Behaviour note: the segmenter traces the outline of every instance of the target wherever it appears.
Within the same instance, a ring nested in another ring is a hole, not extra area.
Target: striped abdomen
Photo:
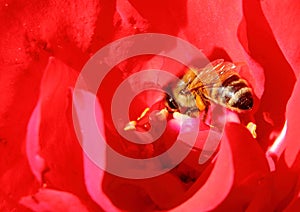
[[[211,89],[206,89],[207,93],[207,98],[214,102],[218,104],[220,104],[230,109],[239,111],[240,110],[248,110],[252,109],[253,105],[253,97],[251,88],[248,85],[246,81],[242,79],[239,75],[235,74],[233,74],[227,78],[223,80],[223,81],[219,87],[217,86]]]

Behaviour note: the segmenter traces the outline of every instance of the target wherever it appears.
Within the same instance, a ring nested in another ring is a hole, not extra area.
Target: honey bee
[[[238,68],[234,63],[224,61],[223,59],[219,59],[212,62],[203,68],[201,69],[189,69],[178,82],[172,83],[166,88],[166,93],[164,99],[165,108],[161,111],[167,111],[167,113],[172,113],[177,112],[193,117],[198,117],[201,112],[205,112],[202,118],[204,123],[205,122],[211,101],[212,102],[234,111],[239,112],[251,110],[253,106],[253,92],[246,80],[241,77],[237,72]],[[134,129],[140,119],[144,119],[147,114],[143,112],[143,115],[136,121],[129,122],[124,129],[126,130],[130,129]]]
[[[165,106],[169,112],[178,112],[186,114],[192,117],[198,116],[199,112],[205,111],[203,119],[205,120],[207,112],[211,102],[225,107],[236,112],[240,112],[252,109],[253,105],[253,95],[252,90],[246,80],[242,78],[237,72],[237,66],[233,63],[224,61],[223,59],[219,59],[212,62],[203,68],[198,70],[196,69],[189,69],[182,78],[174,87],[169,88],[169,94],[166,94],[165,99]]]

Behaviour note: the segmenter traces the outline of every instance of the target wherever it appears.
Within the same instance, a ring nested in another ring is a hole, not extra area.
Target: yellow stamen
[[[124,131],[134,130],[137,128],[135,127],[137,123],[135,122],[137,121],[130,121],[129,124],[128,122],[124,128]]]
[[[257,128],[256,124],[252,123],[254,122],[249,122],[247,125],[248,130],[249,130],[253,137],[253,138],[257,138],[256,129]]]
[[[159,121],[160,120],[161,121],[167,118],[168,114],[168,110],[165,108],[161,110],[155,114]]]
[[[137,121],[138,121],[143,118],[150,109],[148,106],[146,109],[145,107],[145,109],[137,119]]]

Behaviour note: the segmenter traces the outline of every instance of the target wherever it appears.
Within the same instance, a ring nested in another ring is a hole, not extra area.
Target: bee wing
[[[202,69],[192,69],[196,76],[194,80],[190,83],[189,88],[189,90],[204,89],[211,89],[215,87],[222,87],[223,82],[231,76],[234,75],[238,75],[237,72],[237,67],[234,63],[228,62],[224,62],[224,60],[223,59],[219,59],[212,62],[206,66]]]

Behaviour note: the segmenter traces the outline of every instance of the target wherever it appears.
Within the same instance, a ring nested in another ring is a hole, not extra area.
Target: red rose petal
[[[270,176],[268,176],[261,180],[256,188],[256,192],[250,200],[249,206],[248,204],[247,207],[245,203],[245,208],[247,208],[247,211],[274,211],[276,207],[272,198],[273,193],[273,182]]]
[[[47,181],[52,178],[53,183],[56,185],[63,184],[66,186],[71,187],[72,182],[79,181],[78,176],[68,176],[75,181],[67,181],[64,178],[69,175],[71,170],[81,169],[81,151],[74,136],[69,129],[71,129],[69,125],[68,117],[66,116],[69,102],[68,103],[69,87],[75,82],[76,73],[71,69],[55,58],[50,58],[43,77],[40,90],[41,119],[41,122],[39,127],[40,147],[40,154],[46,161],[49,171],[45,174]],[[72,151],[75,151],[74,155],[78,155],[71,160],[67,158]],[[66,162],[72,162],[69,166],[70,170],[69,170],[64,167]],[[64,176],[62,179],[56,176]],[[59,145],[55,143],[60,140]],[[66,181],[66,184],[62,182]],[[67,151],[71,150],[71,152]]]
[[[284,154],[285,162],[287,163],[288,167],[292,167],[297,169],[296,170],[300,171],[300,164],[295,164],[295,162],[298,163],[299,153],[300,149],[299,142],[300,133],[299,132],[298,125],[300,118],[299,112],[300,104],[300,81],[298,81],[295,86],[293,93],[293,94],[289,100],[287,107],[287,130],[284,141],[286,148]]]
[[[106,173],[97,166],[85,155],[84,156],[84,170],[85,184],[88,192],[93,200],[105,210],[108,210],[112,212],[117,211],[119,211],[111,202],[105,194],[102,188],[101,183],[103,182],[104,174]]]
[[[263,178],[268,172],[268,165],[263,153],[258,145],[247,130],[240,125],[231,123],[226,126],[226,136],[222,139],[220,149],[215,163],[211,173],[203,185],[187,202],[176,208],[177,211],[190,209],[189,210],[196,209],[201,211],[205,211],[214,209],[223,210],[240,210],[252,200],[254,194],[260,191],[256,188],[261,178]],[[201,178],[206,174],[204,172],[198,180],[201,181]]]
[[[0,60],[1,68],[0,85],[1,95],[0,118],[1,162],[1,185],[2,191],[8,195],[8,199],[12,197],[17,198],[23,194],[31,193],[38,185],[31,172],[30,168],[34,171],[35,176],[40,180],[37,161],[33,158],[38,150],[38,145],[29,142],[28,146],[36,147],[33,152],[27,147],[31,168],[29,167],[24,148],[25,147],[24,140],[26,132],[26,126],[37,99],[42,72],[49,55],[54,54],[73,65],[82,66],[84,58],[81,52],[87,49],[92,37],[95,23],[99,10],[97,2],[71,1],[58,2],[52,1],[43,2],[35,1],[27,1],[26,0],[17,2],[11,1],[1,2],[0,13]],[[34,131],[30,125],[28,131]]]
[[[193,185],[192,190],[194,190],[193,186],[197,189],[196,193],[186,201],[186,202],[174,209],[174,211],[185,211],[189,210],[208,211],[213,209],[217,207],[226,197],[230,191],[232,187],[234,180],[234,171],[232,153],[228,142],[225,138],[221,143],[220,149],[216,160],[214,164],[212,164],[213,168],[211,172],[206,173],[204,172],[200,177],[197,182]],[[200,188],[197,184],[203,184]],[[209,176],[207,179],[207,173]],[[203,182],[203,178],[204,180],[204,185]]]
[[[44,160],[39,154],[40,149],[39,142],[39,130],[41,118],[41,106],[39,102],[33,112],[28,124],[28,126],[26,138],[26,150],[27,156],[32,172],[40,183],[42,182],[42,174],[45,168],[46,168],[45,165]]]
[[[227,198],[220,208],[230,208],[243,209],[259,193],[261,189],[266,189],[266,186],[260,186],[262,180],[266,177],[269,172],[269,167],[265,155],[260,146],[245,127],[241,125],[232,123],[227,125],[226,130],[226,135],[230,143],[232,153],[233,157],[234,173],[234,188]]]
[[[120,210],[131,211],[153,211],[156,207],[152,200],[151,200],[149,196],[141,186],[133,180],[118,177],[109,174],[105,174],[102,183],[103,190],[108,197],[109,197],[113,204],[117,206]]]
[[[291,203],[285,210],[287,212],[292,212],[299,211],[300,209],[300,198],[298,193],[298,197],[293,201]]]
[[[114,211],[119,211],[111,202],[105,194],[101,185],[105,174],[105,171],[100,168],[91,160],[95,160],[95,154],[90,159],[89,150],[85,149],[83,158],[84,166],[84,178],[86,187],[88,192],[93,200],[105,210]],[[94,103],[96,100],[95,106],[96,114],[96,118],[98,126],[98,130],[104,135],[104,128],[103,115],[102,110],[97,100],[96,96],[91,93],[87,91],[81,90],[76,90],[77,94],[80,94],[80,100],[77,99],[73,102],[76,115],[78,117],[81,115],[85,116],[85,109],[82,104],[88,104],[89,102]],[[86,140],[86,137],[82,135],[77,135],[83,140],[80,140],[81,144],[89,143],[89,140]],[[99,158],[100,157],[106,157],[105,154],[99,155],[103,153],[103,150],[99,150],[97,154]],[[74,125],[80,126],[80,120],[77,121],[79,122]],[[84,128],[80,128],[81,130]]]
[[[291,90],[293,79],[290,75],[286,78],[290,90],[285,89],[276,96],[284,97],[281,107],[269,108],[273,97],[269,97],[272,92],[282,79],[280,75],[280,70],[288,70],[285,62],[283,68],[277,50],[275,56],[269,54],[271,50],[260,40],[261,36],[257,32],[265,33],[265,30],[248,30],[247,41],[245,37],[240,39],[245,48],[241,50],[236,29],[242,15],[241,11],[242,5],[236,1],[220,3],[214,3],[210,1],[194,2],[178,2],[168,1],[164,3],[157,1],[146,4],[133,0],[120,2],[110,1],[105,2],[101,5],[94,1],[87,3],[81,1],[57,3],[51,2],[36,2],[28,4],[25,0],[17,3],[9,2],[1,8],[1,19],[9,22],[1,24],[0,32],[9,32],[0,35],[0,41],[2,46],[0,60],[10,64],[21,63],[28,63],[27,58],[45,60],[45,55],[54,54],[61,60],[74,67],[81,67],[88,55],[85,51],[89,45],[93,34],[92,49],[96,49],[116,37],[150,30],[177,35],[186,38],[196,45],[212,58],[219,57],[248,62],[253,70],[253,76],[247,76],[251,72],[245,71],[244,74],[253,86],[258,98],[264,90],[263,83],[264,78],[261,68],[251,57],[255,59],[267,70],[266,80],[267,90],[263,97],[263,106],[258,115],[258,128],[262,144],[268,142],[272,129],[262,120],[263,114],[270,114],[270,122],[275,124],[275,130],[280,130],[284,122],[285,105]],[[71,74],[72,80],[68,81],[69,77],[67,68],[60,66],[58,60],[49,64],[47,72],[51,69],[58,69],[64,72],[61,77],[52,72],[43,79],[46,85],[42,87],[41,104],[40,149],[35,141],[28,141],[28,147],[34,147],[34,151],[28,150],[29,161],[33,172],[38,179],[46,180],[49,186],[58,187],[75,193],[80,198],[88,198],[84,189],[82,171],[82,159],[70,157],[81,155],[81,148],[71,141],[77,141],[72,129],[71,118],[64,116],[69,108],[67,93],[68,86],[72,86],[76,73]],[[12,153],[14,162],[6,164],[6,160],[0,161],[5,172],[0,181],[7,182],[16,174],[15,170],[21,171],[17,175],[24,178],[28,187],[35,184],[27,163],[20,151],[20,141],[24,136],[27,122],[37,97],[36,87],[28,90],[28,83],[23,83],[26,77],[16,76],[24,87],[14,85],[5,90],[4,104],[1,108],[1,126],[9,120],[9,127],[3,128],[5,145],[1,150],[3,157]],[[228,154],[222,153],[225,161],[231,162],[228,177],[234,173],[237,195],[232,194],[225,202],[230,202],[231,197],[238,202],[238,207],[244,203],[249,203],[249,197],[255,198],[249,205],[253,208],[266,209],[259,200],[263,200],[262,195],[269,199],[267,189],[269,185],[266,177],[266,183],[249,192],[248,186],[256,185],[257,178],[263,171],[256,172],[251,169],[258,162],[248,163],[247,154],[237,149],[237,155],[242,154],[241,161],[237,160],[231,140],[241,140],[245,133],[241,133],[241,137],[230,140],[223,149],[227,146]],[[292,31],[275,28],[281,20],[277,10],[283,6],[282,12],[287,11],[286,19],[291,19],[291,23],[296,26],[293,10],[298,5],[288,4],[274,4],[274,10],[268,10],[268,2],[259,3],[255,2],[252,4],[261,4],[275,36],[280,36],[276,40],[282,48],[292,66],[299,67],[298,46],[294,45],[298,27],[290,27]],[[123,203],[140,197],[145,201],[138,202],[140,208],[150,205],[148,209],[154,205],[140,185],[133,189],[129,187],[132,192],[125,201],[121,194],[119,201]],[[293,149],[296,143],[292,142],[288,148],[284,157],[294,172],[299,170],[298,148]],[[33,156],[37,154],[39,148],[51,170],[42,177],[40,173],[41,167],[39,163]],[[36,110],[31,117],[37,121],[28,127],[29,137],[36,137],[34,127],[38,125]],[[258,19],[251,23],[248,19],[248,27],[260,25],[263,19],[263,29],[267,26],[262,14],[258,13]],[[253,11],[262,11],[250,5],[245,7],[247,18],[255,17]],[[163,205],[154,195],[158,192],[151,187],[148,192],[157,203]],[[127,180],[124,187],[116,186],[114,191],[127,193]],[[11,190],[10,185],[3,187],[5,191],[18,190],[20,183],[16,183]],[[245,188],[245,199],[239,199],[240,192],[239,187]],[[33,74],[37,77],[32,80],[32,85],[38,85],[40,74]],[[226,173],[220,162],[216,161],[221,174]],[[282,174],[283,168],[277,173],[285,180],[291,179]],[[20,101],[21,95],[15,93],[28,94],[25,101]],[[257,153],[249,152],[261,161],[261,152]],[[264,190],[258,196],[253,195],[259,188]],[[287,132],[291,134],[289,141],[295,138],[295,133]],[[224,189],[226,193],[231,185],[230,181]],[[224,196],[220,197],[212,204],[216,205]],[[252,56],[244,55],[250,48]],[[9,134],[16,134],[12,139],[7,139]],[[279,70],[274,78],[272,70]],[[18,117],[24,114],[25,118],[19,121]],[[297,126],[288,123],[289,129]],[[100,15],[96,24],[96,18],[100,10]],[[15,126],[19,126],[21,130],[14,130]],[[267,46],[272,48],[272,44],[267,42]],[[245,175],[250,175],[249,179],[245,179]],[[280,186],[274,192],[281,191]],[[4,117],[12,117],[13,121]],[[265,61],[263,56],[269,56]],[[250,135],[248,132],[246,144]],[[215,187],[211,192],[217,192]],[[13,103],[18,106],[10,107]],[[240,167],[242,164],[249,168]],[[153,9],[158,12],[153,14]],[[244,1],[245,5],[250,2]],[[58,80],[62,81],[56,84]]]
[[[151,179],[141,180],[137,182],[130,179],[126,179],[106,174],[103,180],[102,184],[104,188],[106,195],[110,197],[113,203],[117,206],[125,210],[143,210],[155,207],[164,208],[169,208],[180,202],[183,194],[186,189],[184,184],[183,184],[178,176],[167,173],[161,176]],[[178,125],[174,124],[171,119],[169,123],[165,133],[163,135],[159,140],[166,141],[173,140],[172,136],[176,135]],[[103,199],[98,200],[99,204],[104,205],[109,208],[113,207],[110,202],[107,202],[106,197],[103,195],[101,189],[96,188],[92,189],[88,189],[94,194],[98,194],[98,198],[102,197]],[[98,122],[100,129],[104,129],[103,119],[103,115],[99,114],[97,116],[100,122]],[[154,144],[154,148],[164,149],[167,144],[163,144],[159,145]],[[84,95],[84,91],[80,99],[84,102],[88,101],[83,99],[87,97],[91,95]],[[168,181],[168,188],[162,189],[165,181]],[[164,183],[160,186],[153,186],[160,183]],[[78,109],[83,108],[81,107],[79,108],[80,104],[78,102]],[[168,190],[172,187],[172,191]],[[138,197],[139,201],[135,201]],[[75,101],[75,107],[77,104]]]
[[[295,75],[291,67],[280,49],[266,18],[265,17],[261,6],[262,2],[258,1],[243,0],[243,6],[244,18],[239,27],[239,39],[245,50],[251,57],[263,67],[265,78],[264,92],[261,100],[260,107],[256,115],[257,120],[256,124],[260,127],[257,128],[258,139],[261,141],[261,145],[265,148],[273,142],[274,138],[270,142],[270,136],[274,131],[277,132],[281,130],[285,121],[285,108],[288,100],[292,92],[293,86],[295,82]],[[268,114],[273,123],[273,127],[263,119],[264,114]],[[277,102],[274,106],[270,106],[272,102]],[[252,11],[256,11],[255,15]],[[280,98],[280,102],[276,101]]]
[[[296,203],[298,198],[296,194],[300,189],[298,179],[299,181],[300,165],[300,151],[298,139],[300,136],[298,126],[297,128],[300,118],[298,112],[300,105],[300,100],[299,96],[300,90],[300,84],[298,80],[295,87],[292,95],[288,102],[287,109],[287,120],[286,129],[277,141],[273,145],[269,150],[269,155],[276,158],[273,158],[276,163],[275,169],[272,175],[272,184],[269,189],[273,192],[271,202],[272,208],[280,211],[284,209],[292,199]],[[266,202],[261,201],[260,205],[264,205]]]
[[[42,65],[41,63],[35,63],[35,67],[30,66],[26,63],[21,65],[3,66],[0,67],[0,99],[1,103],[0,108],[0,152],[1,156],[0,163],[0,172],[1,196],[8,200],[3,203],[3,208],[13,209],[14,207],[18,207],[17,200],[21,196],[26,195],[31,192],[35,192],[39,185],[38,181],[34,177],[30,169],[30,167],[26,158],[25,140],[27,123],[31,113],[37,100],[39,82],[40,84],[41,73],[40,69]]]
[[[299,188],[298,182],[299,174],[292,171],[286,165],[284,161],[285,160],[280,159],[277,164],[276,170],[273,174],[272,172],[273,182],[273,189],[270,191],[273,191],[273,195],[272,202],[278,211],[282,211],[289,203],[293,198],[296,198],[296,193]]]
[[[26,212],[30,212],[33,211],[24,206],[19,203],[18,200],[16,200],[14,195],[9,195],[1,191],[0,192],[0,198],[2,202],[0,208],[3,211],[19,211]]]
[[[88,212],[87,208],[84,206],[76,196],[70,193],[66,192],[49,189],[41,189],[38,193],[25,197],[23,197],[20,201],[20,203],[34,211],[47,211],[51,212],[76,211]]]
[[[288,103],[287,108],[287,130],[285,135],[282,141],[282,145],[286,148],[285,149],[282,155],[278,154],[279,160],[277,164],[276,175],[277,176],[276,183],[276,187],[282,191],[275,196],[280,208],[286,207],[290,200],[297,201],[297,194],[300,190],[299,184],[300,168],[300,149],[298,140],[300,136],[298,126],[299,118],[299,110],[300,102],[299,98],[300,92],[300,82],[298,81],[294,89],[293,94]]]
[[[184,185],[178,176],[174,176],[173,174],[167,173],[158,177],[146,180],[145,180],[141,183],[140,183],[142,187],[147,193],[156,206],[157,207],[161,209],[167,209],[171,208],[175,206],[180,202],[182,201],[183,195],[185,193],[186,189]]]
[[[300,17],[300,6],[299,2],[295,1],[289,1],[288,3],[278,0],[270,2],[262,2],[262,8],[267,20],[282,51],[287,59],[291,65],[296,76],[299,77],[300,63],[299,41],[300,29],[300,22],[298,21]]]
[[[31,60],[39,60],[47,56],[54,55],[61,60],[73,67],[80,69],[86,60],[88,55],[83,53],[89,47],[96,25],[97,18],[100,10],[98,1],[90,1],[88,2],[79,0],[75,1],[66,0],[62,2],[51,1],[44,2],[24,0],[18,3],[11,1],[1,5],[1,20],[6,20],[1,23],[1,37],[0,42],[1,46],[0,55],[0,62],[5,61],[5,63],[15,64],[26,63]]]
[[[116,206],[123,210],[136,211],[152,210],[157,207],[163,209],[169,208],[177,204],[180,200],[185,191],[185,187],[178,176],[168,173],[155,177],[148,179],[143,179],[139,180],[129,179],[124,178],[115,176],[107,173],[104,177],[102,182],[103,190],[106,194]],[[170,122],[166,130],[170,134],[164,133],[162,137],[159,141],[155,141],[154,148],[160,150],[165,148],[169,144],[161,143],[160,144],[160,140],[164,141],[173,140],[172,136],[173,137],[176,132],[177,126],[174,126],[174,122]],[[169,131],[174,132],[171,135]],[[112,163],[116,161],[114,161],[107,161]],[[169,184],[165,184],[166,181]]]
[[[82,150],[74,133],[71,112],[71,103],[69,86],[73,86],[77,73],[55,58],[50,58],[41,83],[39,103],[34,112],[29,126],[28,137],[27,141],[28,145],[27,149],[34,148],[28,152],[30,163],[35,174],[42,180],[43,186],[50,188],[54,188],[73,193],[83,201],[88,208],[100,209],[89,197],[84,184],[83,169]],[[35,160],[34,154],[41,156],[44,160],[46,165],[45,169],[41,170],[38,163]],[[38,130],[39,146],[37,148],[37,131]],[[40,106],[40,114],[36,114]],[[38,126],[30,125],[35,122]],[[40,116],[40,122],[38,120]],[[36,150],[38,150],[38,155]]]

